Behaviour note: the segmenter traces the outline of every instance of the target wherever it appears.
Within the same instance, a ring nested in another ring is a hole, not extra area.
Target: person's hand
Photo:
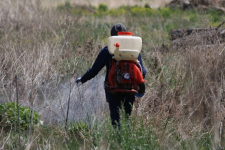
[[[135,96],[138,98],[140,98],[144,96],[144,94],[140,94],[138,92]]]
[[[77,77],[76,83],[79,84],[77,83],[81,82],[81,77],[79,77],[78,79]]]

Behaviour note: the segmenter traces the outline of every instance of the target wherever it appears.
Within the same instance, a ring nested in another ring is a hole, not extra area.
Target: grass
[[[199,46],[192,46],[192,43],[187,43],[182,47],[174,47],[166,51],[160,51],[162,44],[170,42],[168,32],[174,28],[203,28],[216,27],[225,17],[213,10],[206,12],[200,12],[196,10],[185,11],[169,8],[151,9],[137,6],[129,7],[125,6],[115,9],[107,9],[102,4],[101,9],[93,8],[94,13],[88,9],[78,6],[74,6],[69,3],[53,8],[45,9],[41,8],[39,3],[29,2],[24,3],[13,0],[7,2],[2,2],[1,9],[0,44],[0,98],[8,102],[15,102],[15,87],[14,76],[18,74],[19,99],[21,104],[29,107],[34,106],[45,109],[44,104],[48,102],[48,97],[53,97],[52,101],[54,106],[56,100],[50,93],[54,91],[59,83],[68,79],[73,74],[75,78],[82,75],[93,63],[99,52],[106,44],[112,25],[118,22],[124,23],[129,31],[132,31],[135,36],[139,36],[143,38],[142,58],[147,71],[146,80],[147,87],[145,96],[141,99],[137,99],[135,105],[133,113],[129,121],[122,119],[121,132],[114,130],[110,124],[108,113],[85,122],[71,122],[67,129],[63,126],[50,124],[40,125],[29,135],[27,131],[23,131],[21,135],[21,144],[24,149],[128,149],[215,149],[224,147],[224,140],[225,136],[224,129],[224,54],[223,47],[217,41],[213,48],[207,47],[205,43]],[[18,133],[12,129],[10,132],[0,131],[0,146],[4,149],[18,149]]]
[[[38,149],[36,148],[44,149],[48,148],[53,149],[77,149],[81,148],[86,149],[108,149],[106,148],[115,149],[159,149],[159,144],[155,135],[154,129],[151,125],[146,123],[143,119],[138,120],[134,116],[129,122],[129,127],[127,120],[122,120],[121,127],[120,131],[114,129],[111,125],[109,119],[105,120],[103,119],[104,123],[98,122],[97,120],[88,125],[86,125],[80,122],[78,123],[73,123],[69,125],[67,129],[57,126],[41,126],[37,127],[33,133],[32,138],[31,149]],[[5,146],[6,149],[16,149],[18,145],[18,134],[13,132],[14,133],[5,133],[3,137],[10,137],[8,142],[5,138],[2,139],[3,143],[6,143]],[[26,145],[28,140],[27,136],[24,132],[21,137],[23,146],[27,147],[30,145]]]

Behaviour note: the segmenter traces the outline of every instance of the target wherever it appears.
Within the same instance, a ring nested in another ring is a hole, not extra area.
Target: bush
[[[108,6],[104,4],[100,4],[98,8],[99,11],[107,11],[108,10]]]
[[[5,130],[9,130],[11,127],[11,125],[13,129],[18,130],[18,114],[17,103],[5,103],[0,105],[0,125],[1,129],[3,126]],[[23,107],[19,105],[20,121],[20,128],[23,130],[29,129],[28,128],[31,123],[31,117],[33,121],[33,125],[36,125],[38,122],[40,118],[40,115],[35,111],[33,111],[33,119],[32,116],[32,111],[27,107]]]
[[[70,123],[69,127],[69,131],[75,134],[76,135],[78,135],[83,136],[81,135],[87,136],[89,132],[89,127],[85,124],[81,122],[77,122],[79,123]]]
[[[147,3],[146,3],[144,7],[146,8],[150,8],[151,9],[150,5]]]
[[[57,8],[59,10],[64,10],[72,8],[71,7],[70,3],[68,1],[63,4],[58,5]]]

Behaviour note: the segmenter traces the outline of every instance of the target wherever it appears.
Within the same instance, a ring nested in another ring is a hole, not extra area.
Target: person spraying
[[[135,96],[139,98],[144,96],[145,90],[145,82],[144,78],[146,73],[146,71],[143,65],[141,56],[140,51],[141,53],[142,41],[140,37],[132,36],[132,33],[126,31],[126,27],[121,23],[116,23],[111,29],[111,37],[108,38],[108,45],[103,48],[98,55],[92,67],[81,77],[79,77],[76,81],[78,85],[79,82],[84,83],[89,80],[96,76],[103,67],[106,66],[105,86],[105,90],[106,100],[109,104],[110,116],[112,125],[116,128],[120,126],[120,109],[123,108],[125,112],[128,117],[131,115],[133,104],[135,100]]]

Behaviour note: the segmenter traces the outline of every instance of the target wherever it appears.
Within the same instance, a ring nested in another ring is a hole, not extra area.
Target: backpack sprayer
[[[112,36],[108,38],[108,48],[109,52],[112,56],[112,60],[110,64],[110,66],[108,78],[108,83],[106,83],[106,87],[109,92],[114,93],[124,93],[137,94],[139,89],[138,85],[145,82],[142,75],[142,68],[138,59],[142,46],[142,40],[140,37],[132,36],[132,32],[118,32],[118,36]]]
[[[117,61],[126,60],[137,61],[140,51],[141,53],[142,44],[142,40],[141,38],[136,36],[132,36],[132,32],[118,32],[118,36],[112,36],[108,38],[108,49],[110,54],[113,55],[114,55],[114,57]],[[118,43],[117,45],[115,44]]]

